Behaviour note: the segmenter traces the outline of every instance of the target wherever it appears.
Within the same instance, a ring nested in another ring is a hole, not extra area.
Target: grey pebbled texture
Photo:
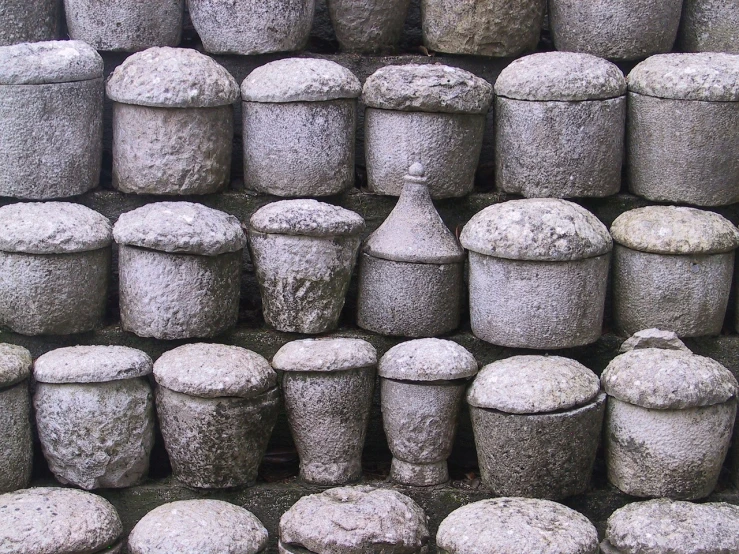
[[[619,349],[619,353],[625,353],[633,350],[649,348],[655,348],[688,352],[690,351],[674,332],[653,328],[639,331],[635,333],[625,341],[624,341]]]
[[[0,47],[0,85],[33,85],[74,82],[97,79],[103,77],[103,61],[99,54],[89,45],[81,41],[49,41],[45,42],[27,43]]]
[[[453,341],[434,338],[426,338],[404,342],[389,349],[381,358],[378,368],[378,374],[384,378],[417,381],[453,380],[469,378],[477,374],[479,365],[470,351]]]
[[[681,24],[678,35],[678,49],[682,52],[721,52],[735,54],[739,54],[739,6],[731,0],[684,0]]]
[[[327,4],[331,22],[341,49],[346,52],[369,53],[381,52],[394,49],[400,40],[406,18],[410,4],[410,0],[327,0]]]
[[[347,209],[310,199],[276,201],[270,203],[256,211],[250,220],[250,227],[261,233],[318,237],[350,236],[359,234],[363,231],[365,226],[363,218],[358,214]]]
[[[31,404],[28,381],[24,380],[10,386],[3,384],[0,390],[0,430],[0,453],[0,493],[9,492],[29,486],[32,473],[33,456]],[[4,548],[0,545],[0,551]]]
[[[153,362],[147,354],[139,350],[123,346],[110,346],[95,345],[91,346],[78,346],[55,349],[39,357],[35,362],[33,369],[33,375],[36,382],[57,384],[68,383],[99,383],[144,377],[152,373]]]
[[[20,43],[56,40],[58,36],[59,0],[3,0],[0,4],[0,46],[10,45]]]
[[[272,360],[272,367],[279,371],[296,372],[335,372],[368,367],[377,365],[377,353],[374,347],[366,341],[359,339],[337,338],[324,338],[320,339],[308,339],[289,342],[279,349]]]
[[[10,387],[24,380],[30,376],[31,372],[32,360],[30,352],[24,348],[13,344],[0,343],[0,388]]]

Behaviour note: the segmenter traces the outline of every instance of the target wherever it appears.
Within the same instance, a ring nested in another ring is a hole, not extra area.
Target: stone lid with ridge
[[[261,233],[323,237],[356,235],[362,232],[365,227],[364,219],[357,213],[340,207],[310,199],[293,199],[273,202],[257,210],[250,219],[250,228]]]
[[[36,381],[44,383],[98,383],[143,377],[152,373],[153,363],[150,357],[146,353],[133,348],[122,346],[114,346],[93,345],[60,348],[49,352],[39,357],[34,364],[33,373]]]
[[[74,82],[102,78],[104,69],[103,59],[96,50],[84,42],[75,40],[53,41],[26,43],[0,47],[0,85],[35,85]]]
[[[280,348],[272,360],[272,365],[276,370],[292,372],[330,372],[373,367],[377,365],[377,354],[375,349],[369,342],[360,339],[340,338],[322,338],[318,339],[308,339],[289,342]]]
[[[29,377],[31,373],[32,359],[30,352],[25,348],[12,344],[0,343],[0,388],[10,387],[24,380]]]
[[[473,355],[465,348],[453,341],[434,338],[424,338],[404,342],[389,349],[381,359],[378,368],[378,373],[381,377],[393,379],[415,381],[430,381],[464,379],[475,375],[478,371],[478,364]]]

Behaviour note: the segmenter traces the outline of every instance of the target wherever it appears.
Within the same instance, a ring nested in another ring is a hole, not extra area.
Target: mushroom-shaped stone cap
[[[176,392],[204,398],[231,397],[252,398],[275,387],[277,378],[276,374],[266,359],[254,352],[240,347],[220,344],[197,343],[184,345],[164,353],[154,364],[153,372],[156,381],[159,385]]]
[[[438,547],[451,554],[500,554],[523,553],[552,554],[595,554],[598,550],[598,537],[596,529],[585,516],[565,506],[548,500],[520,498],[496,498],[471,503],[452,512],[440,525],[436,537]]]
[[[183,554],[187,553],[208,554],[256,554],[265,550],[268,539],[268,532],[259,519],[246,509],[227,502],[216,500],[201,499],[172,502],[162,505],[149,512],[138,522],[129,535],[128,546],[130,554]]]
[[[30,352],[22,347],[10,344],[2,343],[0,346],[0,388],[4,388],[12,386],[20,382],[29,377],[31,371],[32,359]]]
[[[257,210],[251,217],[250,226],[254,231],[269,234],[297,235],[319,237],[346,236],[356,235],[362,232],[365,226],[364,219],[357,213],[340,207],[310,199],[297,199],[293,200],[284,200],[271,203]]]
[[[611,252],[612,240],[608,230],[595,215],[578,205],[568,201],[555,199],[522,199],[492,205],[475,214],[465,226],[460,237],[462,245],[468,250],[495,257],[516,260],[549,261],[571,261],[599,256]]]
[[[242,100],[249,102],[277,103],[296,102],[312,102],[348,98],[357,98],[361,92],[361,84],[353,73],[339,64],[331,61],[312,58],[288,58],[268,63],[259,67],[250,73],[241,85]]]
[[[61,488],[31,488],[0,495],[0,552],[7,553],[40,554],[78,554],[97,553],[116,543],[122,534],[122,525],[116,510],[108,501],[97,495],[73,489]]]
[[[408,64],[382,67],[367,79],[363,87],[362,100],[367,107],[390,110],[455,113],[484,114],[488,112],[493,98],[493,87],[486,81],[462,69],[439,64]]]
[[[739,102],[739,55],[720,53],[674,53],[653,56],[638,64],[627,77],[629,91],[640,94],[659,98],[716,102]]]
[[[103,78],[104,65],[101,57],[94,48],[81,41],[71,40],[25,43],[0,47],[0,85],[34,85],[73,82]]]
[[[117,243],[173,253],[181,253],[214,256],[243,249],[246,242],[246,237],[237,218],[224,212],[191,202],[160,202],[146,205],[123,214],[119,218],[113,228],[113,235]]]
[[[36,381],[44,383],[99,383],[143,377],[152,373],[152,360],[146,353],[133,348],[122,346],[111,346],[93,345],[60,348],[49,352],[39,357],[34,364],[33,374]]]
[[[614,98],[624,95],[627,87],[625,79],[620,69],[614,64],[604,59],[589,54],[566,52],[548,52],[529,55],[515,60],[502,71],[495,84],[495,95],[513,99],[533,101],[582,101]]]
[[[239,99],[239,88],[237,83],[228,71],[211,58],[192,49],[187,48],[153,47],[130,56],[121,65],[117,67],[107,82],[106,91],[109,99],[120,103],[154,107],[191,108],[216,107],[232,104]]]
[[[617,217],[611,228],[611,234],[615,242],[631,249],[643,252],[673,255],[715,254],[733,251],[739,246],[739,231],[729,220],[714,212],[685,207],[667,206],[649,206],[628,211]]]
[[[340,338],[327,338],[323,339],[308,339],[289,342],[280,348],[273,358],[272,365],[276,370],[296,372],[330,372],[373,367],[377,365],[377,354],[375,348],[368,342],[360,339]]]
[[[600,381],[592,371],[575,360],[557,356],[524,355],[512,357],[489,364],[482,369],[475,379],[467,394],[467,402],[472,406],[496,410],[513,414],[530,414],[545,413],[570,409],[583,406],[596,398],[600,391]]]
[[[475,375],[478,370],[478,364],[473,355],[465,348],[453,341],[433,338],[424,338],[404,342],[389,349],[381,359],[378,368],[378,373],[381,377],[400,380],[417,381],[431,381],[464,379]]]
[[[379,547],[384,547],[383,551],[401,554],[414,554],[426,551],[429,535],[423,510],[410,498],[396,491],[365,486],[332,488],[322,493],[303,497],[281,517],[279,526],[280,542],[285,545],[300,547],[320,554],[361,554],[367,552],[380,552]]]
[[[106,217],[82,205],[64,202],[28,202],[7,205],[0,208],[0,251],[34,254],[68,254],[95,250],[109,246],[112,241],[110,222]]]

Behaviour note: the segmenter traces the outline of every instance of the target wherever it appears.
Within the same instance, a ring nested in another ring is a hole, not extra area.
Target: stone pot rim
[[[67,41],[51,41],[24,43],[0,47],[0,86],[59,84],[102,79],[104,68],[103,60],[96,50],[83,41],[71,40]]]
[[[578,416],[583,413],[591,410],[595,407],[606,402],[609,397],[602,389],[596,396],[582,404],[566,408],[554,410],[546,412],[528,412],[516,413],[499,409],[479,406],[468,404],[470,410],[478,410],[482,412],[495,413],[505,416],[527,418],[535,418],[540,417],[542,418],[565,417],[569,418]]]

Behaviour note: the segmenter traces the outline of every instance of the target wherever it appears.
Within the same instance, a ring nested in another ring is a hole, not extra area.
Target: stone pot
[[[165,446],[170,459],[175,477],[189,486],[200,488],[225,488],[253,484],[279,411],[280,395],[276,383],[276,374],[265,358],[247,349],[227,345],[198,343],[181,346],[165,353],[154,363],[154,376],[157,383],[156,405]]]
[[[357,98],[361,91],[361,84],[349,70],[332,61],[306,58],[290,58],[272,62],[257,68],[245,79],[241,86],[243,123],[244,179],[246,185],[261,193],[287,197],[336,195],[354,186],[355,137]]]
[[[59,4],[58,0],[0,0],[0,46],[6,46],[20,43],[46,41],[55,40],[58,36],[58,26]]]
[[[11,204],[0,208],[0,323],[15,332],[26,335],[64,335],[90,331],[101,325],[105,312],[111,261],[111,229],[109,221],[102,215],[79,204],[56,202]]]
[[[323,485],[337,485],[359,480],[362,474],[361,460],[373,396],[377,358],[375,348],[366,341],[355,339],[335,338],[301,340],[288,343],[279,349],[272,362],[274,369],[283,372],[282,391],[290,429],[300,457],[300,478],[306,481]]]
[[[550,52],[531,55],[517,60],[504,69],[495,84],[495,114],[496,186],[502,191],[527,197],[602,197],[616,194],[620,188],[624,145],[626,110],[626,81],[616,65],[594,56],[564,52]]]
[[[266,323],[280,331],[315,334],[336,328],[345,299],[364,228],[364,220],[355,212],[313,200],[286,200],[271,203],[256,211],[250,220],[249,245],[262,298],[264,316]]]
[[[595,342],[601,335],[610,255],[612,241],[607,229],[592,213],[569,201],[549,199],[527,199],[510,201],[490,206],[473,216],[461,233],[461,243],[469,251],[469,296],[472,333],[479,338],[497,345],[519,348],[546,349],[574,347]]]
[[[678,46],[680,52],[722,52],[732,54],[739,54],[739,5],[733,0],[684,0],[681,22],[678,34]]]
[[[735,249],[739,246],[739,231],[731,222],[716,213],[684,207],[664,206],[650,206],[625,212],[614,221],[610,231],[615,243],[612,274],[614,323],[622,334],[629,335],[641,329],[656,328],[673,331],[680,336],[718,335],[722,328],[729,298],[734,268]]]
[[[0,88],[2,92],[0,109],[0,196],[28,199],[55,199],[82,194],[98,185],[102,158],[103,110],[104,91],[103,74],[103,60],[94,49],[81,41],[57,41],[0,47]]]
[[[438,64],[384,66],[369,77],[363,86],[362,101],[368,107],[365,111],[365,146],[368,186],[371,191],[379,194],[399,196],[402,190],[406,173],[412,163],[419,162],[424,166],[432,198],[461,197],[471,192],[482,146],[486,115],[492,102],[493,90],[489,83],[464,70]]]
[[[154,442],[154,404],[152,391],[147,377],[152,371],[152,361],[144,352],[124,346],[77,346],[53,350],[39,357],[34,364],[34,378],[37,384],[33,398],[37,430],[43,453],[51,471],[60,483],[74,485],[87,490],[101,488],[121,488],[136,485],[148,476],[149,458]]]
[[[329,14],[341,51],[369,54],[395,49],[400,39],[411,0],[327,0]]]
[[[119,246],[119,287],[121,322],[123,329],[144,337],[163,339],[178,339],[216,336],[237,323],[243,248],[247,240],[236,217],[198,204],[187,202],[161,202],[147,205],[121,215],[113,228],[114,237]]]
[[[31,405],[29,391],[29,378],[32,361],[30,352],[19,346],[8,344],[0,344],[0,453],[0,494],[27,487],[31,479],[32,461]]]
[[[589,487],[602,426],[606,396],[601,392],[598,376],[576,361],[556,356],[516,356],[484,366],[467,393],[482,481],[495,495],[532,497],[558,500],[582,493]]]
[[[627,126],[627,175],[630,192],[653,201],[712,206],[726,205],[739,202],[739,107],[739,55],[706,53],[702,54],[667,54],[653,57],[637,65],[627,76],[629,91]]]

